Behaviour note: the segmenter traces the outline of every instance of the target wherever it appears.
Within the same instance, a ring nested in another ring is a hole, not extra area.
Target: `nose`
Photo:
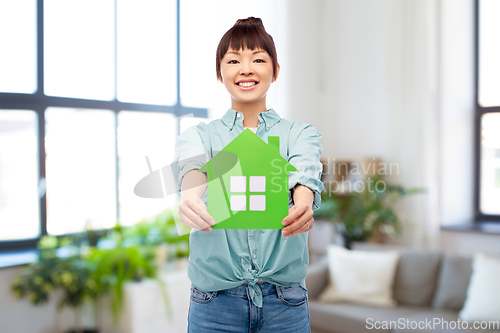
[[[240,69],[240,74],[243,75],[248,75],[253,74],[253,70],[250,62],[243,61]]]

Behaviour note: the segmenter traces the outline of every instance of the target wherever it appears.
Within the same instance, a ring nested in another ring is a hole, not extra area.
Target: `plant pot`
[[[352,249],[352,244],[353,242],[362,241],[366,241],[366,239],[362,229],[346,229],[344,224],[340,223],[337,226],[337,230],[338,234],[340,234],[343,242],[343,246],[348,249]]]
[[[345,248],[351,250],[353,242],[358,242],[363,241],[364,243],[365,239],[362,237],[358,237],[354,238],[343,234],[342,236],[344,244],[343,245]]]
[[[97,309],[93,303],[87,303],[87,302],[76,308],[70,307],[65,307],[58,311],[58,317],[57,321],[58,327],[58,332],[67,333],[98,333],[97,316]],[[80,327],[80,329],[76,329],[76,327]]]

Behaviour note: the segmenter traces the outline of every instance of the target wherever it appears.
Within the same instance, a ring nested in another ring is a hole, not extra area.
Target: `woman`
[[[192,283],[190,308],[188,318],[188,332],[310,332],[308,302],[305,280],[309,261],[307,243],[307,233],[313,226],[313,211],[319,208],[323,186],[320,180],[322,167],[319,160],[322,150],[321,134],[312,126],[299,121],[291,122],[280,117],[277,112],[266,107],[266,96],[270,86],[278,77],[280,68],[274,43],[259,18],[250,17],[238,21],[222,38],[217,48],[216,63],[217,78],[225,87],[231,96],[231,107],[221,119],[191,127],[179,136],[176,143],[177,176],[182,190],[182,202],[179,207],[179,215],[183,223],[193,228],[190,237],[190,253],[188,275]],[[204,163],[191,157],[202,154],[210,156],[213,152],[221,150],[246,128],[250,128],[267,143],[268,136],[280,136],[280,154],[299,171],[290,174],[289,185],[289,214],[283,220],[284,230],[274,229],[211,229],[216,222],[208,212],[206,205],[206,174],[198,171]]]

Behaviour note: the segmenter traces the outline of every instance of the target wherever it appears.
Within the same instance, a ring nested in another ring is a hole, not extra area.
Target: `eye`
[[[227,63],[230,64],[234,62],[237,62],[237,60],[232,60]]]
[[[258,59],[254,61],[259,61],[263,63],[265,62],[265,61],[261,59]]]

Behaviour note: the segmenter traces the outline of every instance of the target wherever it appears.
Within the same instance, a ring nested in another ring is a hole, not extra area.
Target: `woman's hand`
[[[215,222],[211,215],[208,213],[207,208],[203,201],[196,195],[184,195],[181,203],[179,206],[179,215],[183,223],[192,228],[195,229],[209,232],[212,231],[212,226]]]
[[[206,174],[198,172],[198,169],[187,171],[182,180],[182,201],[179,207],[179,216],[184,224],[194,229],[210,232],[215,222],[211,215],[208,213],[207,208],[201,198],[207,187],[207,179]]]
[[[314,220],[313,216],[313,212],[310,205],[303,203],[298,203],[289,209],[289,215],[283,219],[282,224],[286,226],[282,231],[283,237],[286,237],[295,235],[310,231],[313,225]]]
[[[283,237],[286,237],[299,234],[310,231],[313,225],[314,220],[312,207],[314,196],[312,190],[305,186],[298,183],[292,190],[292,195],[294,203],[294,206],[289,209],[289,215],[283,219],[282,224],[286,226],[282,231]]]

